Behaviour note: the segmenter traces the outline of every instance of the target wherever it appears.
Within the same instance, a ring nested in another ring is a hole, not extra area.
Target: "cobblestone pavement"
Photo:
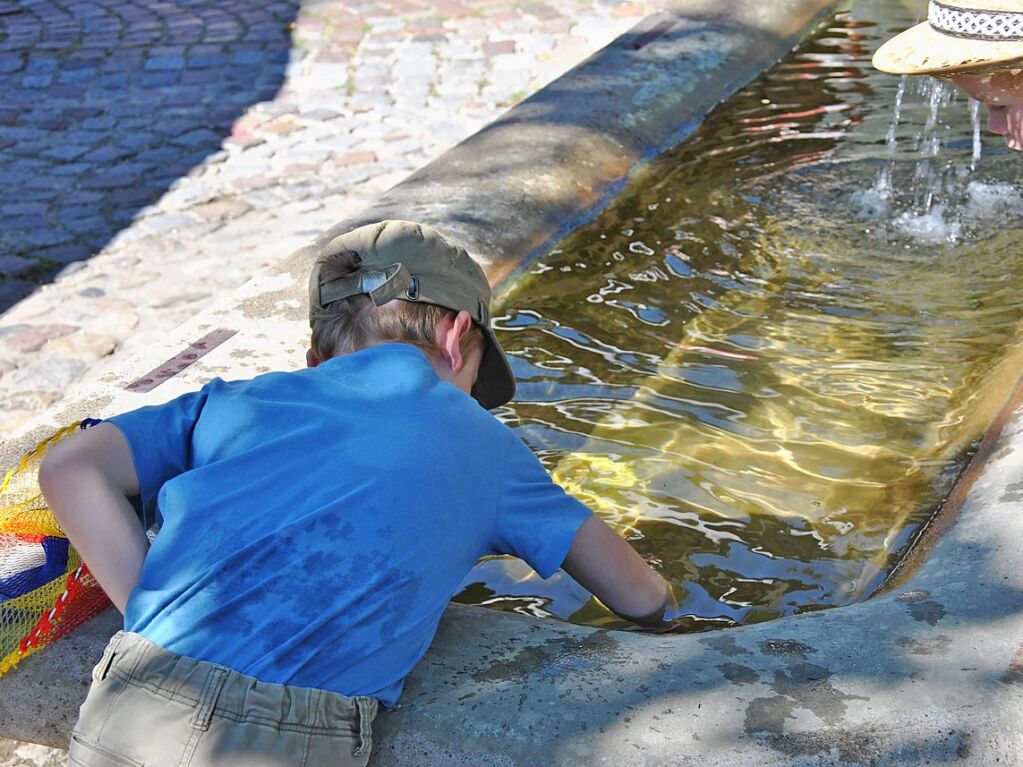
[[[0,0],[0,317],[0,433],[8,433],[65,396],[205,308],[214,299],[305,243],[325,227],[348,215],[655,10],[656,3],[586,0],[515,1],[393,0],[342,2],[338,0]],[[64,763],[62,752],[0,740],[0,765],[50,767]]]
[[[0,0],[0,338],[0,433],[8,433],[137,349],[153,343],[259,269],[287,255],[328,225],[345,217],[652,12],[657,4],[614,0],[381,0],[374,2],[271,0]]]

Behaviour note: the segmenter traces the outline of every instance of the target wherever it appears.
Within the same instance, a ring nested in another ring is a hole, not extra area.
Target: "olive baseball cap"
[[[514,397],[515,381],[507,359],[490,325],[490,287],[484,272],[463,247],[430,226],[402,220],[387,220],[363,226],[337,236],[320,249],[321,256],[351,250],[361,256],[363,267],[359,272],[325,283],[321,282],[318,261],[310,274],[310,324],[315,312],[334,301],[361,294],[370,296],[377,307],[395,299],[433,304],[455,311],[465,310],[484,331],[486,343],[472,395],[484,408],[490,409],[505,404]]]

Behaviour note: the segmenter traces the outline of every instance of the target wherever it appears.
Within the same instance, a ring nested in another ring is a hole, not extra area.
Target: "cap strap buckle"
[[[332,302],[355,295],[365,294],[370,296],[376,306],[381,306],[411,290],[416,282],[402,263],[394,263],[382,271],[366,271],[338,279],[320,286],[319,291],[319,305],[323,307]]]

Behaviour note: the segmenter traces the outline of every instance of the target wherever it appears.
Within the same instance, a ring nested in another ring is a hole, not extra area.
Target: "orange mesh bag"
[[[22,458],[21,463],[7,474],[0,489],[0,677],[22,659],[54,641],[106,607],[109,601],[61,530],[46,504],[38,486],[38,469],[43,458],[54,445],[71,434],[98,422],[88,420],[59,430]]]

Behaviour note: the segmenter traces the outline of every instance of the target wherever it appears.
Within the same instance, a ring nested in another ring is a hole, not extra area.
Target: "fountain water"
[[[872,594],[933,513],[962,469],[1001,396],[987,377],[1010,357],[1023,312],[1004,280],[1023,278],[1023,267],[985,225],[997,211],[1012,232],[1023,232],[1023,218],[1009,209],[1011,170],[971,166],[979,150],[970,146],[963,100],[948,84],[929,79],[899,80],[868,70],[869,55],[880,36],[854,14],[872,3],[863,2],[718,111],[686,145],[659,159],[596,222],[575,232],[539,261],[504,295],[503,342],[516,357],[520,398],[506,413],[563,484],[598,510],[688,594],[685,609],[695,630],[732,625],[853,602]],[[618,624],[564,576],[543,583],[519,564],[495,559],[471,576],[462,599],[534,615],[547,613],[597,625]]]

